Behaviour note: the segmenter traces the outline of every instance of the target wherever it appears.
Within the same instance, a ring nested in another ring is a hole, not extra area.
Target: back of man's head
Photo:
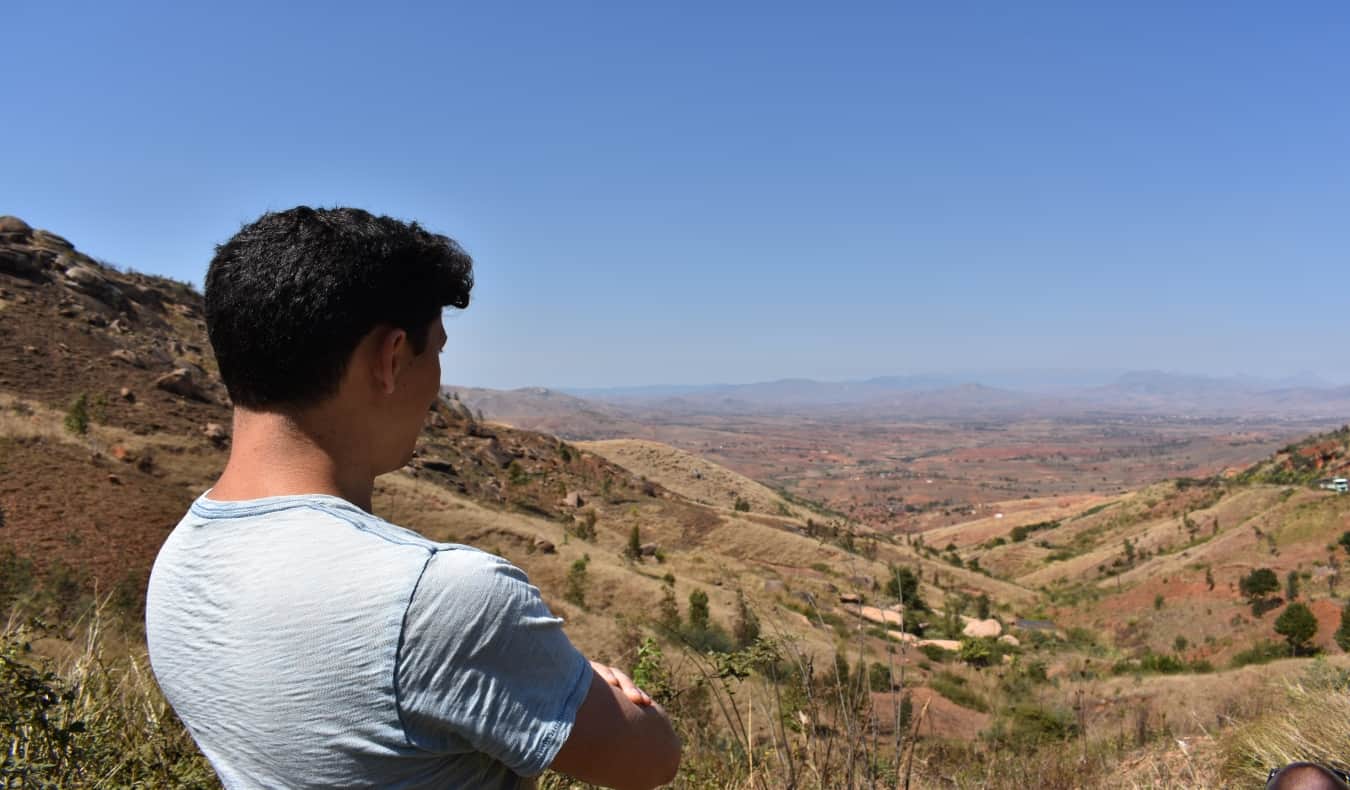
[[[1267,790],[1347,790],[1350,786],[1330,770],[1318,764],[1306,762],[1296,762],[1288,765],[1273,773],[1266,785]]]
[[[381,323],[405,330],[415,352],[421,354],[427,342],[427,327],[445,305],[466,308],[473,283],[471,258],[453,239],[428,232],[417,225],[351,208],[315,209],[303,206],[264,215],[218,247],[205,279],[206,326],[225,385],[234,405],[257,410],[315,405],[336,393],[353,350],[368,332]]]

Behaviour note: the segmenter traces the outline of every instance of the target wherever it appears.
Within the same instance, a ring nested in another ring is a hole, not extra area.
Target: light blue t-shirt
[[[146,605],[146,634],[153,671],[166,696],[227,788],[285,787],[512,788],[548,767],[569,735],[578,708],[589,688],[592,672],[522,571],[501,558],[461,545],[437,543],[386,522],[337,497],[305,494],[226,503],[200,497],[161,547],[151,576]]]

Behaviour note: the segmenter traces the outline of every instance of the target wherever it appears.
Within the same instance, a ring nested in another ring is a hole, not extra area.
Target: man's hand
[[[681,755],[681,745],[664,710],[632,682],[626,674],[609,666],[591,662],[593,672],[589,691],[578,711],[571,733],[553,761],[550,768],[586,782],[622,790],[647,790],[672,781],[677,773]]]
[[[653,699],[645,692],[635,685],[629,676],[617,668],[592,661],[590,663],[595,673],[609,685],[621,690],[626,698],[634,704],[640,706],[649,706],[653,705]]]

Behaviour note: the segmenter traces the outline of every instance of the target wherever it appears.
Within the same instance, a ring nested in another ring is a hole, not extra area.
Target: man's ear
[[[381,391],[387,395],[392,395],[395,390],[397,379],[405,362],[403,356],[409,341],[406,331],[396,327],[387,327],[377,338],[374,375]]]

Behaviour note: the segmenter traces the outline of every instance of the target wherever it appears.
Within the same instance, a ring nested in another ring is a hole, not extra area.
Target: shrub
[[[733,635],[737,649],[743,649],[751,645],[760,637],[760,624],[757,617],[750,608],[742,592],[738,590],[737,595],[737,611],[736,618],[733,624]]]
[[[962,661],[975,667],[986,667],[998,658],[997,643],[990,637],[963,639],[960,643],[958,654]]]
[[[1292,655],[1308,654],[1311,649],[1310,643],[1317,631],[1318,625],[1316,618],[1305,604],[1295,602],[1289,605],[1275,622],[1275,632],[1286,639]]]
[[[0,546],[0,614],[5,613],[25,595],[32,588],[33,576],[33,564],[31,560],[18,554],[12,546]]]
[[[981,697],[968,687],[966,679],[958,675],[944,670],[937,673],[930,679],[929,686],[936,692],[951,701],[963,707],[982,712],[988,712],[988,705]]]
[[[874,692],[887,692],[892,690],[893,686],[891,670],[889,666],[882,663],[875,662],[870,665],[868,673],[868,682],[870,690]]]
[[[709,600],[707,594],[700,589],[695,589],[690,594],[688,599],[689,607],[689,623],[691,628],[699,630],[707,630],[710,621]]]
[[[950,652],[936,645],[930,644],[924,644],[918,648],[929,660],[940,663],[945,663],[952,657]]]
[[[631,529],[626,547],[624,553],[625,557],[630,560],[636,561],[640,560],[642,555],[641,544],[641,538],[638,524],[634,524]]]
[[[581,521],[576,524],[574,531],[578,538],[590,542],[594,542],[596,538],[596,525],[598,518],[595,509],[587,509],[582,515]]]
[[[589,555],[584,555],[581,559],[574,561],[569,570],[566,580],[564,599],[569,602],[582,608],[586,606],[585,599],[588,583],[587,567],[589,562]]]
[[[1280,586],[1278,578],[1274,571],[1268,568],[1258,568],[1241,578],[1239,582],[1239,589],[1242,595],[1247,598],[1252,607],[1253,614],[1258,617],[1265,611],[1270,610],[1264,606],[1268,595],[1279,590]]]
[[[1034,746],[1045,743],[1066,740],[1076,735],[1078,729],[1072,713],[1066,710],[1050,708],[1028,703],[1012,705],[1005,713],[995,733],[994,740],[1003,742],[1013,748]]]
[[[1238,668],[1243,666],[1268,663],[1273,660],[1288,657],[1288,651],[1285,647],[1271,641],[1261,641],[1246,650],[1236,653],[1229,663],[1232,668]]]
[[[64,427],[70,434],[83,436],[87,434],[90,421],[88,395],[81,392],[72,402],[64,417]]]
[[[1339,627],[1334,635],[1334,639],[1337,645],[1344,651],[1350,652],[1350,604],[1342,609]]]
[[[40,637],[53,636],[46,626],[38,625],[0,631],[0,741],[7,749],[0,759],[0,787],[158,787],[203,788],[220,787],[212,771],[145,671],[144,656],[115,656],[107,653],[97,611],[82,653],[65,669],[34,655],[31,646]]]
[[[734,506],[734,510],[738,512],[749,512],[751,508],[749,501],[739,496],[735,499]]]
[[[658,625],[668,633],[677,633],[681,625],[681,619],[672,584],[663,588],[662,597],[658,605]]]

